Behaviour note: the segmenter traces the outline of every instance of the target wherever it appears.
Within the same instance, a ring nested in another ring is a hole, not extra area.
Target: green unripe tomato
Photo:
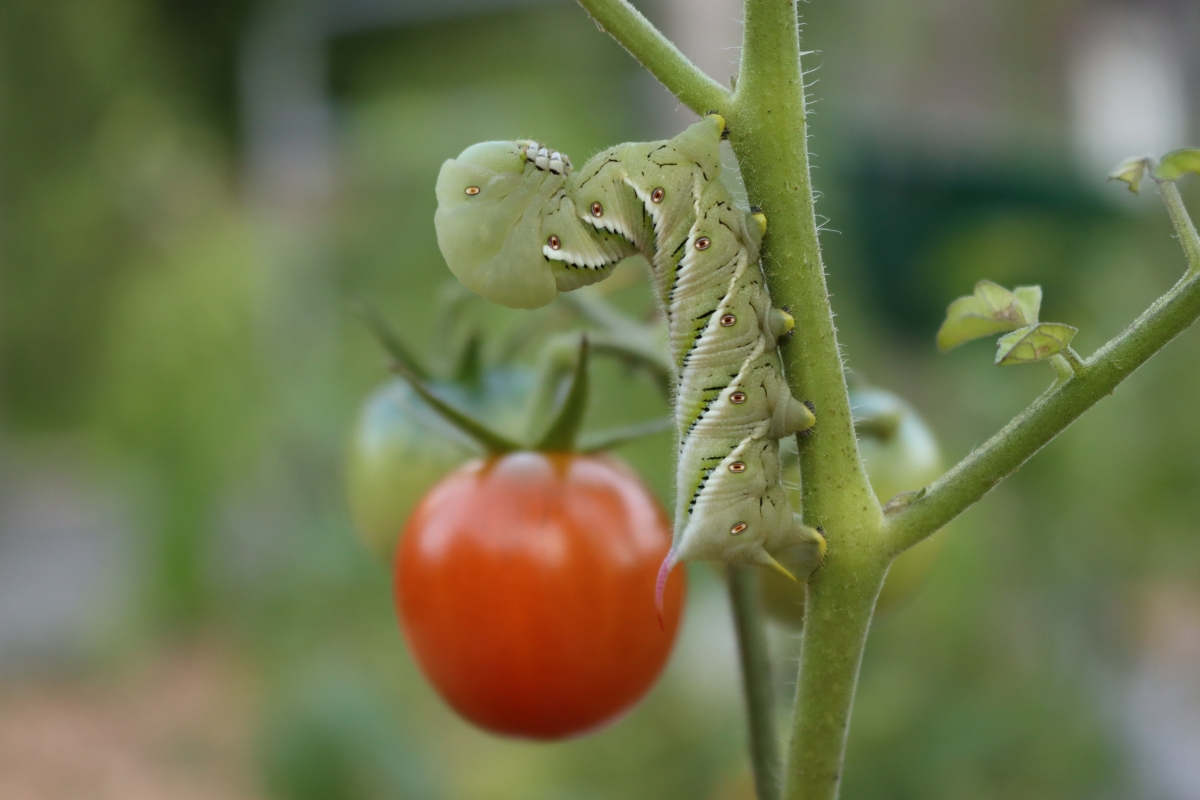
[[[917,490],[927,485],[942,474],[942,462],[936,439],[928,426],[908,403],[893,393],[877,388],[851,390],[850,396],[851,406],[856,420],[870,419],[859,436],[859,448],[870,483],[879,501],[885,503],[901,492]],[[882,611],[895,605],[912,594],[926,578],[941,547],[941,538],[934,536],[902,554],[893,562],[876,607]],[[804,607],[804,585],[764,571],[760,581],[765,608],[772,617],[789,624],[802,624]]]
[[[381,386],[365,402],[349,438],[346,460],[347,495],[350,514],[360,539],[373,554],[390,563],[399,534],[413,509],[429,488],[456,467],[483,453],[479,446],[432,410],[404,381],[397,379]],[[440,397],[504,430],[518,428],[523,423],[524,401],[532,381],[529,374],[523,370],[495,370],[485,374],[482,388],[469,389],[454,383],[434,382],[430,385]]]

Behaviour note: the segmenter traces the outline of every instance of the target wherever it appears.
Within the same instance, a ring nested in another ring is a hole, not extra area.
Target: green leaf
[[[1200,148],[1181,148],[1166,154],[1152,173],[1154,178],[1159,181],[1175,181],[1187,173],[1200,174]]]
[[[1036,286],[1017,286],[1012,292],[1021,309],[1026,324],[1033,325],[1039,321],[1040,307],[1042,300],[1042,287]]]
[[[1000,338],[997,343],[996,364],[1002,366],[1035,362],[1046,359],[1063,351],[1068,345],[1078,331],[1075,327],[1058,323],[1040,323],[1019,329]]]
[[[1152,159],[1146,156],[1142,156],[1129,159],[1117,166],[1109,175],[1109,180],[1120,180],[1126,182],[1130,191],[1137,194],[1146,171],[1152,164]]]
[[[585,335],[580,337],[578,355],[567,392],[553,420],[534,449],[539,451],[566,452],[574,450],[586,408],[589,390],[587,369],[589,352],[588,339]]]
[[[956,299],[947,309],[947,316],[937,334],[937,344],[940,351],[945,352],[974,339],[1018,328],[1035,323],[1040,309],[1041,287],[1020,287],[1012,292],[990,281],[983,280],[976,284],[973,295]]]

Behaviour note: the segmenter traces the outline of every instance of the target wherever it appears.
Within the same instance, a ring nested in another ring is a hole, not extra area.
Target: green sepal
[[[1151,173],[1156,181],[1176,181],[1186,173],[1190,173],[1200,175],[1200,148],[1181,148],[1164,155],[1159,163]]]
[[[947,308],[947,316],[937,334],[937,344],[940,351],[945,352],[974,339],[1035,324],[1039,313],[1042,294],[1039,286],[1018,287],[1012,292],[991,281],[981,280],[976,284],[973,295],[958,298]]]
[[[580,336],[578,354],[574,369],[570,377],[567,391],[549,427],[534,447],[535,450],[546,452],[568,452],[574,450],[587,405],[589,387],[588,374],[589,347],[587,335]]]
[[[483,379],[482,348],[482,340],[477,331],[473,331],[461,349],[454,372],[454,382],[476,389],[482,386]]]
[[[627,443],[643,438],[672,430],[674,426],[673,418],[664,416],[646,422],[612,428],[608,430],[596,432],[585,436],[576,450],[581,453],[592,453],[608,450]]]
[[[1125,182],[1132,193],[1139,193],[1141,184],[1146,172],[1152,166],[1153,160],[1145,155],[1126,160],[1116,167],[1108,176],[1109,180],[1119,180]]]
[[[520,444],[490,429],[487,425],[436,396],[428,386],[418,364],[375,308],[364,301],[352,303],[352,309],[377,339],[392,359],[390,367],[393,372],[408,382],[416,394],[449,423],[474,440],[490,454],[496,455],[524,449]]]
[[[997,343],[996,364],[1002,366],[1037,362],[1058,354],[1067,348],[1070,342],[1079,330],[1075,327],[1059,323],[1041,323],[1019,329],[1000,338]]]
[[[351,312],[359,319],[385,350],[394,363],[402,365],[411,374],[422,380],[430,380],[430,375],[387,323],[374,305],[363,299],[351,300],[349,305]]]

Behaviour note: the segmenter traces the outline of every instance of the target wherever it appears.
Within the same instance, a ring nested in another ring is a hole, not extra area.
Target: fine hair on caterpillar
[[[674,414],[677,432],[676,503],[673,543],[657,582],[659,600],[669,572],[678,561],[701,559],[767,567],[794,579],[806,579],[824,557],[825,539],[792,511],[780,480],[779,439],[811,428],[816,420],[810,407],[793,398],[783,376],[777,342],[794,332],[794,321],[787,311],[772,306],[758,258],[767,218],[736,203],[731,187],[722,179],[719,146],[726,129],[721,116],[712,113],[668,141],[614,145],[573,170],[569,158],[532,141],[484,142],[443,163],[437,184],[438,207],[435,218],[439,244],[450,269],[466,287],[492,301],[519,309],[547,305],[558,294],[603,280],[625,258],[640,252],[650,264],[657,299],[668,325],[671,352],[677,371]]]

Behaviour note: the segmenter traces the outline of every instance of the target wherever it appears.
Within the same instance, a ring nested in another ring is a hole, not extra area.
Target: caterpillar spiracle
[[[783,377],[777,342],[794,329],[792,316],[772,306],[758,258],[767,218],[738,205],[721,175],[719,147],[726,123],[713,113],[668,141],[621,144],[597,154],[576,171],[566,156],[530,141],[480,143],[443,164],[438,178],[435,222],[439,244],[449,268],[467,288],[497,303],[516,308],[537,308],[568,291],[602,280],[626,257],[641,252],[650,264],[658,299],[667,321],[672,354],[678,370],[674,413],[678,437],[675,526],[672,546],[658,578],[658,596],[676,562],[699,559],[766,567],[804,580],[824,557],[825,539],[793,513],[780,480],[779,439],[811,427],[816,422],[810,408],[793,398]]]

